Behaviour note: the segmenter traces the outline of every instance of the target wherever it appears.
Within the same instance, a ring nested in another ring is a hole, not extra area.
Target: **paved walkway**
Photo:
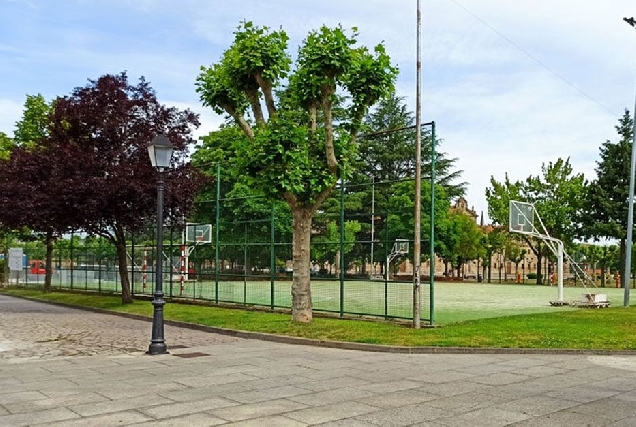
[[[340,426],[636,426],[636,356],[535,355],[493,354],[427,354],[417,355],[378,353],[291,345],[237,338],[166,326],[166,336],[171,355],[145,356],[150,334],[149,322],[43,304],[0,295],[0,426],[96,426],[146,425],[151,426],[305,426],[309,425]]]

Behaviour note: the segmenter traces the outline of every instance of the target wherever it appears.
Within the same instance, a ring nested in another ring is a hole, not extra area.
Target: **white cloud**
[[[7,99],[0,99],[0,131],[13,138],[13,133],[15,129],[15,123],[20,120],[22,116],[23,102],[19,102],[15,100]]]
[[[478,211],[486,211],[484,192],[491,174],[500,181],[507,171],[513,180],[540,173],[540,164],[570,156],[573,167],[591,178],[600,143],[615,138],[614,124],[626,107],[633,108],[636,73],[636,32],[621,20],[636,13],[632,0],[537,0],[529,2],[492,0],[428,0],[422,2],[422,119],[437,121],[439,136],[444,139],[443,151],[459,159],[457,166],[465,171],[463,179],[469,183],[468,198]],[[210,65],[231,42],[235,28],[243,18],[274,28],[281,26],[289,33],[292,55],[309,31],[323,25],[359,26],[361,44],[372,45],[384,40],[389,54],[402,71],[396,88],[413,111],[415,105],[416,7],[414,1],[400,0],[274,0],[270,2],[182,0],[177,4],[168,0],[78,0],[58,5],[37,3],[38,11],[18,2],[0,3],[0,48],[0,97],[0,129],[10,133],[20,116],[25,93],[42,93],[48,98],[66,93],[103,74],[127,70],[132,80],[143,74],[169,106],[187,107],[201,114],[202,127],[194,133],[199,136],[217,128],[223,119],[200,105],[193,85],[201,65]]]

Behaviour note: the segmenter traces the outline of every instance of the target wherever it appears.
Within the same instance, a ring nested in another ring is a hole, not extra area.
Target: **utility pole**
[[[624,306],[630,306],[630,289],[631,267],[632,238],[633,228],[634,193],[634,176],[636,168],[636,151],[635,147],[636,143],[636,102],[635,100],[632,136],[632,148],[630,170],[628,205],[627,234],[626,247],[626,252],[625,269],[623,273],[624,299]],[[623,18],[623,20],[636,29],[636,22],[633,16],[630,18]]]
[[[413,327],[418,330],[421,326],[420,323],[421,301],[421,279],[420,275],[421,259],[421,48],[420,44],[421,34],[421,15],[420,0],[417,0],[417,40],[416,47],[417,51],[416,80],[416,145],[415,192],[414,233],[413,278]]]

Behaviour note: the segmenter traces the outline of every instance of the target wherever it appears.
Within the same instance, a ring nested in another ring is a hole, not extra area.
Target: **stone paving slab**
[[[142,351],[148,346],[151,324],[145,321],[22,300],[0,295],[0,400],[0,426],[111,426],[134,425],[161,426],[306,426],[311,425],[359,427],[380,426],[420,426],[439,427],[462,426],[636,426],[636,355],[539,354],[418,354],[380,353],[295,345],[238,338],[179,327],[166,327],[166,338],[171,355],[148,356]],[[198,351],[208,356],[185,358],[176,356]]]

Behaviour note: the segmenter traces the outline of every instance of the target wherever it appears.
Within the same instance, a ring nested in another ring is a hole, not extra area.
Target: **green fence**
[[[404,180],[399,182],[349,183],[337,188],[313,219],[311,250],[312,267],[311,278],[313,310],[344,315],[357,315],[412,319],[413,283],[409,260],[412,253],[413,207],[395,200],[396,185],[409,189],[413,181]],[[235,188],[223,191],[225,184],[220,174],[214,199],[199,203],[196,222],[211,224],[212,240],[209,244],[187,243],[191,251],[186,268],[188,281],[181,278],[183,225],[164,228],[163,275],[164,291],[169,297],[201,299],[214,302],[267,307],[271,309],[291,307],[292,235],[291,213],[285,204],[243,194]],[[93,239],[76,234],[56,242],[53,257],[53,288],[103,292],[121,292],[121,280],[115,248],[104,239]],[[156,252],[153,227],[145,233],[129,237],[127,268],[133,294],[151,294],[154,285]],[[10,245],[23,247],[27,259],[24,270],[20,275],[13,274],[9,280],[32,284],[42,284],[45,276],[32,265],[34,261],[45,259],[42,245],[14,241]],[[432,304],[427,274],[422,274],[421,318],[426,321],[430,319]],[[392,258],[393,245],[400,239],[409,243],[410,252]],[[422,253],[428,253],[428,241],[422,242]],[[384,210],[376,210],[374,206],[384,206]],[[423,262],[422,271],[430,271]]]

